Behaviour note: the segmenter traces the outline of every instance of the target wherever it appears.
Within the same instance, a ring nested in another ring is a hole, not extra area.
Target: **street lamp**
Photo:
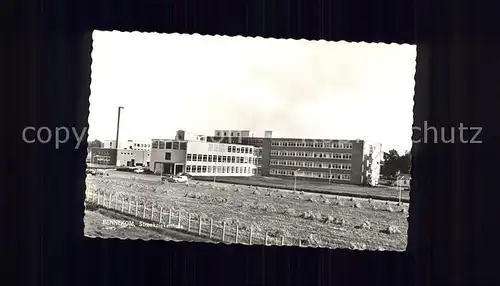
[[[298,169],[294,172],[294,193],[296,190],[296,182],[297,172],[301,171],[300,170],[300,168]]]
[[[401,202],[401,192],[400,175],[400,171],[397,171],[396,176],[396,183],[399,195],[398,196],[399,200],[398,200],[400,204]]]

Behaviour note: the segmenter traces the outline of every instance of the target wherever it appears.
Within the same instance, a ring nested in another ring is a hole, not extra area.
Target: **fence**
[[[294,246],[300,246],[311,245],[307,239],[300,239],[281,235],[277,235],[273,232],[260,233],[252,227],[248,228],[240,225],[226,222],[214,221],[213,219],[194,213],[190,213],[179,209],[160,207],[152,203],[134,201],[131,197],[117,196],[111,193],[87,191],[86,201],[123,214],[137,218],[146,222],[153,222],[158,227],[173,229],[212,240],[227,243],[236,243],[250,245],[257,245],[261,244],[265,245]]]

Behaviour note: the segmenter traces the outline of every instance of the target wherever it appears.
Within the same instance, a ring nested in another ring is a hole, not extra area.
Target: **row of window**
[[[352,154],[348,153],[324,153],[314,152],[292,151],[272,150],[271,152],[271,156],[278,156],[297,157],[318,158],[332,159],[351,160],[352,158]]]
[[[187,154],[186,161],[212,162],[227,163],[236,163],[255,164],[256,162],[256,158],[252,157],[227,156],[217,155],[192,154]]]
[[[303,167],[318,168],[332,169],[339,170],[351,170],[352,167],[351,164],[331,163],[314,162],[310,161],[301,161],[281,160],[277,160],[274,159],[270,160],[270,165],[287,166]]]
[[[121,155],[134,155],[134,153],[132,152],[120,152]],[[145,155],[147,156],[151,155],[149,154],[149,153]]]
[[[322,172],[310,172],[304,171],[306,172],[297,172],[296,176],[301,177],[307,177],[325,179],[330,179],[344,181],[350,181],[350,175],[348,174],[339,174],[331,173],[333,174]],[[270,174],[273,175],[290,176],[294,176],[295,171],[291,170],[275,169],[270,169]]]
[[[277,141],[275,140],[271,142],[271,146],[287,147],[316,148],[342,149],[352,149],[354,144],[350,143],[330,143],[314,142],[310,142],[288,141]]]
[[[151,146],[150,144],[134,143],[134,147],[146,148],[150,148]]]
[[[246,167],[224,166],[206,166],[186,165],[185,169],[186,173],[218,173],[239,174],[255,174],[255,168]]]
[[[160,149],[179,150],[186,150],[187,148],[187,142],[177,142],[153,140],[151,149]]]

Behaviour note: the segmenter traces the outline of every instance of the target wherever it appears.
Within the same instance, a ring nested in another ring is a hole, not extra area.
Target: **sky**
[[[93,36],[92,66],[89,126],[89,139],[110,140],[115,138],[118,105],[123,107],[120,124],[120,139],[148,140],[152,138],[172,138],[177,130],[185,130],[191,133],[213,135],[214,130],[250,130],[263,137],[265,130],[273,130],[273,137],[343,139],[358,139],[381,142],[384,150],[395,149],[401,153],[411,149],[413,113],[414,78],[416,62],[416,46],[393,44],[357,43],[258,38],[129,32],[110,32],[94,31]]]

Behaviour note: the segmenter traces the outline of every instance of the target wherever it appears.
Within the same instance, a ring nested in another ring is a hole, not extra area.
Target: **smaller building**
[[[106,148],[102,148],[92,147],[90,151],[90,162],[88,162],[92,164],[105,165],[116,165],[116,159],[117,151],[116,149]]]
[[[396,186],[399,184],[400,187],[406,188],[410,187],[411,177],[411,175],[409,174],[400,174],[397,180],[393,182],[393,185]]]
[[[151,150],[151,142],[150,140],[144,141],[146,140],[125,140],[127,141],[120,140],[119,145],[119,149],[130,150],[143,150],[147,151]],[[104,148],[116,149],[116,140],[104,140],[101,147]]]
[[[139,166],[150,167],[150,159],[151,151],[147,150],[137,150],[123,149],[119,149],[117,155],[116,166],[122,167],[126,166],[127,167],[135,167]]]

